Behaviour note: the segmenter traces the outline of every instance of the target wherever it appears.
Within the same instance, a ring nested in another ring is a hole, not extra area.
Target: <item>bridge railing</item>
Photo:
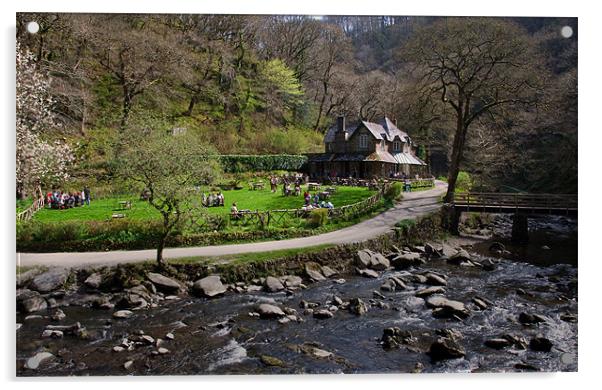
[[[577,209],[577,194],[535,194],[513,193],[482,193],[468,192],[466,193],[458,193],[454,194],[454,205],[468,208],[473,207],[491,207],[525,209],[573,210]]]

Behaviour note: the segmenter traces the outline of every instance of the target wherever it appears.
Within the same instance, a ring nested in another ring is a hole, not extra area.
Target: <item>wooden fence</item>
[[[280,209],[264,211],[254,210],[249,210],[239,211],[236,218],[232,215],[224,216],[213,216],[208,219],[200,219],[195,222],[194,228],[204,230],[219,230],[224,227],[228,222],[234,225],[243,226],[253,226],[262,229],[270,227],[287,227],[298,225],[302,220],[307,219],[310,215],[312,210],[300,209]],[[376,193],[367,199],[349,205],[328,209],[328,218],[333,221],[349,220],[361,215],[363,215],[374,209],[380,202],[383,197],[384,187]]]
[[[17,214],[17,221],[26,221],[30,220],[33,216],[39,209],[43,208],[45,203],[45,199],[42,192],[40,188],[38,188],[38,198],[33,201],[32,205],[23,211]]]
[[[454,207],[461,209],[465,211],[487,209],[506,211],[510,210],[525,211],[532,211],[536,212],[541,211],[552,213],[559,212],[569,212],[577,210],[577,195],[567,194],[538,194],[516,193],[482,193],[469,192],[454,194]]]

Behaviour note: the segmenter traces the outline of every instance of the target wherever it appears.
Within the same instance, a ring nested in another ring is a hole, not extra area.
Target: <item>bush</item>
[[[325,225],[328,221],[328,209],[324,209],[320,208],[321,209],[315,209],[310,212],[309,221],[309,225],[313,227],[320,227]]]
[[[402,183],[398,182],[395,182],[386,188],[384,195],[384,196],[387,201],[391,201],[396,200],[401,196],[402,190]]]
[[[455,191],[458,192],[468,192],[472,189],[473,185],[473,182],[471,177],[469,173],[464,171],[460,171],[458,174],[456,182],[456,187]]]

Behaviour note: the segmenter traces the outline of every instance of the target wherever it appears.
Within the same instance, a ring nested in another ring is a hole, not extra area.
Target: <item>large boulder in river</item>
[[[278,279],[274,277],[270,276],[267,276],[265,280],[265,287],[267,291],[272,292],[277,292],[283,290],[285,288],[282,282]]]
[[[446,338],[440,338],[431,344],[428,354],[430,355],[432,361],[435,362],[443,360],[461,358],[465,356],[465,352],[463,348],[456,343],[456,342]]]
[[[287,288],[289,288],[300,287],[303,281],[301,277],[294,275],[287,275],[280,279]]]
[[[433,316],[440,318],[448,318],[456,316],[460,318],[466,318],[470,313],[469,311],[462,302],[450,300],[442,296],[438,295],[433,295],[435,296],[428,297],[425,302],[428,307],[433,309]]]
[[[359,275],[370,278],[378,278],[379,276],[379,274],[375,271],[371,269],[366,269],[368,268],[364,269],[358,269],[357,271]]]
[[[439,294],[443,294],[445,293],[445,289],[443,287],[439,286],[433,286],[428,288],[419,290],[415,294],[415,296],[421,298],[425,298],[432,295]]]
[[[67,280],[69,273],[67,269],[56,268],[58,269],[53,269],[41,274],[34,277],[30,284],[30,288],[41,293],[47,293],[59,288],[62,287]]]
[[[214,297],[225,293],[227,289],[222,283],[219,275],[211,275],[196,281],[193,285],[193,291],[198,294],[207,297]]]
[[[358,298],[354,298],[349,301],[349,305],[348,308],[350,312],[355,314],[357,315],[361,315],[365,314],[368,310],[368,306],[366,304],[362,299]]]
[[[25,368],[33,370],[36,370],[43,362],[48,360],[54,358],[54,354],[47,352],[38,352],[33,356],[28,359],[27,360],[24,366]]]
[[[46,309],[48,305],[46,301],[38,292],[25,289],[22,290],[18,290],[16,295],[17,309],[22,312],[26,313],[30,313]]]
[[[259,305],[256,310],[259,314],[261,318],[269,318],[267,319],[276,318],[280,318],[285,316],[286,314],[284,311],[277,306],[269,304],[264,303]]]
[[[27,271],[18,273],[16,279],[16,283],[17,287],[22,288],[20,287],[25,287],[38,275],[44,271],[38,268],[34,268]]]
[[[326,280],[326,279],[322,272],[321,267],[318,263],[312,262],[307,262],[305,265],[305,272],[308,277],[314,281],[319,281]]]
[[[391,264],[397,269],[406,269],[410,267],[423,264],[423,259],[421,259],[420,254],[412,252],[403,253],[399,254],[391,259]]]
[[[553,346],[553,343],[548,339],[540,335],[538,335],[530,341],[529,346],[532,350],[537,351],[546,352],[550,352]]]
[[[447,262],[451,264],[459,265],[463,263],[468,263],[471,261],[471,257],[469,253],[465,250],[464,249],[460,249],[453,255],[448,258]]]
[[[88,287],[92,289],[98,289],[102,283],[103,279],[101,274],[97,272],[88,276],[84,282],[84,284]]]
[[[390,262],[386,257],[379,253],[370,251],[369,249],[364,249],[357,252],[356,257],[356,265],[361,268],[364,268],[376,270],[384,270],[390,267]]]
[[[183,289],[182,285],[178,282],[170,278],[158,273],[147,272],[147,277],[156,287],[160,291],[169,294],[176,294]]]

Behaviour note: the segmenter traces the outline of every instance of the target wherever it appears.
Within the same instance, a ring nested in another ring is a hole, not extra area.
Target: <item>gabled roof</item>
[[[386,117],[378,123],[375,123],[366,121],[362,121],[358,124],[349,125],[346,129],[347,133],[347,139],[350,139],[358,128],[362,125],[368,129],[375,139],[380,140],[384,139],[391,142],[397,137],[403,142],[407,143],[411,141],[409,135],[405,132],[399,129],[389,118]],[[335,142],[335,134],[337,130],[336,124],[328,129],[324,137],[324,143]]]

